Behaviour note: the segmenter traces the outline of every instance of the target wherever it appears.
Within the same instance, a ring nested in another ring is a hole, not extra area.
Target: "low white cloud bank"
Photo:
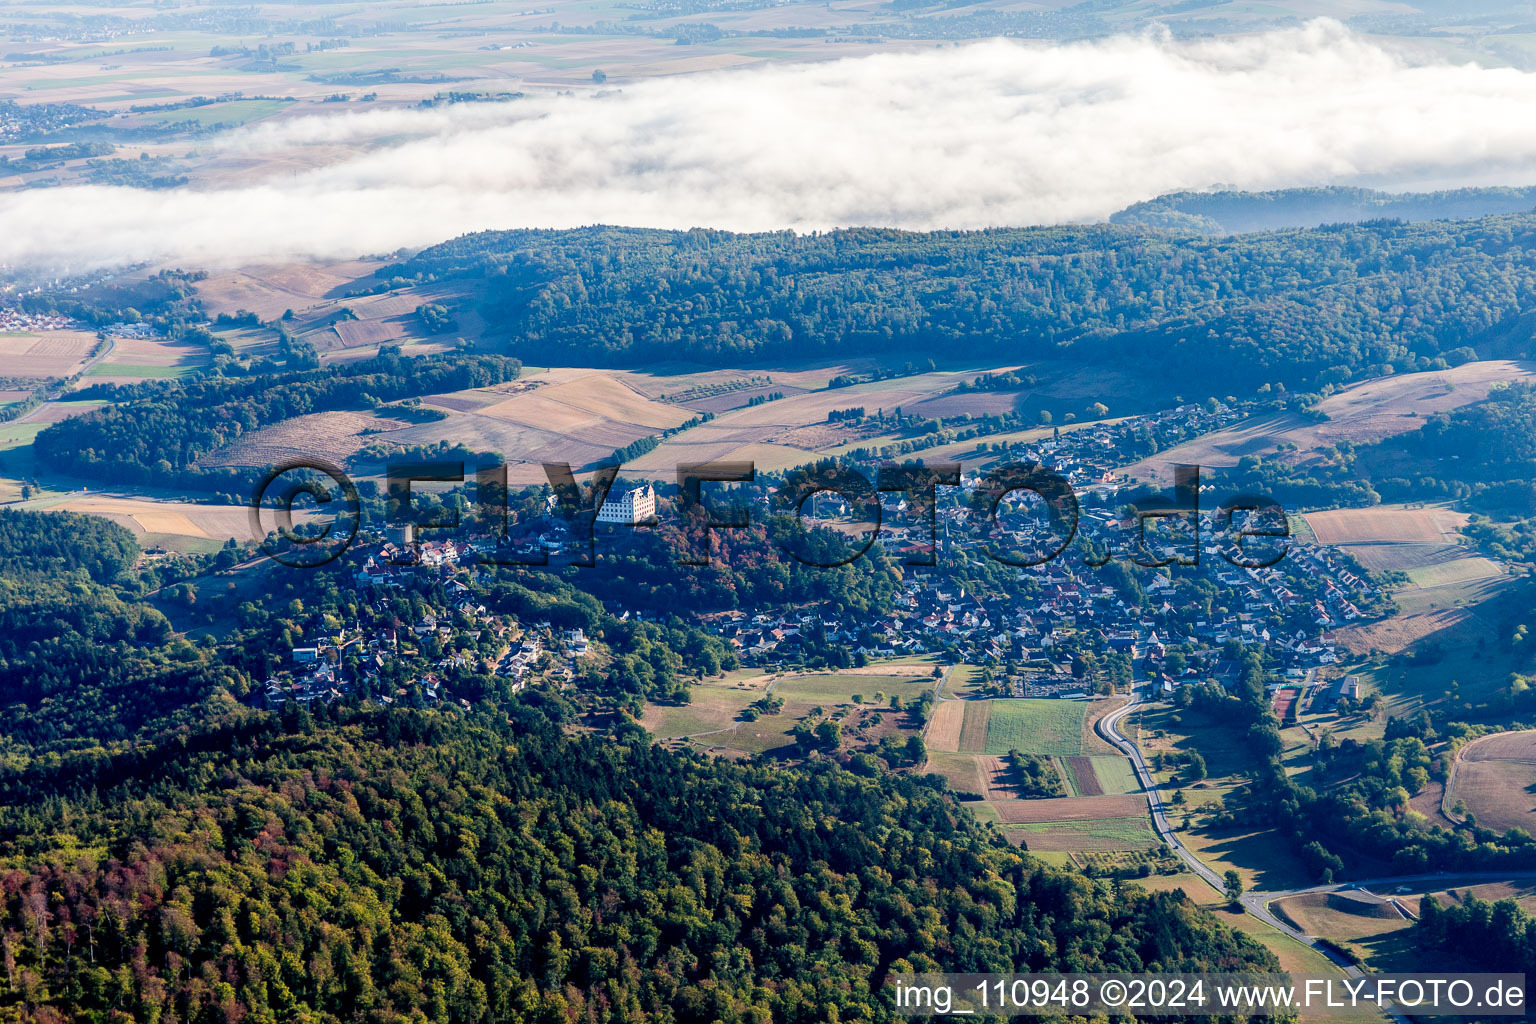
[[[65,187],[0,195],[0,264],[78,269],[150,260],[223,267],[295,257],[342,257],[428,244],[476,229],[594,225],[811,230],[864,224],[929,230],[1098,220],[1129,204],[1174,190],[1222,185],[1250,190],[1331,183],[1374,184],[1536,182],[1536,74],[1466,65],[1409,63],[1330,21],[1242,39],[1182,43],[1151,35],[1052,48],[997,41],[923,52],[693,76],[632,86],[606,95],[549,97],[417,111],[385,111],[299,118],[233,133],[216,144],[222,152],[268,153],[292,147],[371,143],[368,151],[318,169],[237,188],[151,192],[115,187]]]

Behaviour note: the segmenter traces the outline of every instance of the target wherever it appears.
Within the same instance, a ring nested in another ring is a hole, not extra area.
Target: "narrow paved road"
[[[1152,818],[1156,831],[1193,872],[1208,883],[1219,893],[1224,893],[1224,882],[1220,876],[1183,845],[1166,819],[1162,795],[1138,747],[1118,729],[1120,720],[1146,703],[1133,697],[1132,701],[1097,720],[1094,727],[1103,738],[1125,753],[1132,763],[1139,781],[1147,795]]]
[[[1315,937],[1303,932],[1278,916],[1269,908],[1272,902],[1290,896],[1306,893],[1335,891],[1352,887],[1395,887],[1416,882],[1443,880],[1447,882],[1483,880],[1496,881],[1517,878],[1536,878],[1536,874],[1458,875],[1452,876],[1441,873],[1370,879],[1352,883],[1339,883],[1302,889],[1270,892],[1254,891],[1241,896],[1241,904],[1248,913],[1271,927],[1315,949],[1339,967],[1350,977],[1362,977],[1362,970]],[[1218,892],[1224,892],[1224,884],[1221,878],[1182,843],[1166,820],[1162,795],[1137,745],[1119,730],[1120,720],[1147,703],[1134,696],[1130,703],[1104,716],[1094,724],[1101,736],[1128,756],[1147,795],[1153,822],[1158,833],[1184,863]],[[1395,1010],[1385,1010],[1386,1015],[1400,1024],[1408,1024],[1409,1019]]]

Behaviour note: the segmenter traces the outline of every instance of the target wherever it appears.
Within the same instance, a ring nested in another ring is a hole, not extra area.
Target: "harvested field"
[[[1016,412],[1028,392],[1003,392],[989,391],[943,394],[920,402],[911,408],[910,413],[931,417],[947,418],[967,414],[974,416],[1005,415]]]
[[[678,406],[698,412],[712,412],[717,414],[748,406],[750,399],[762,395],[780,392],[787,396],[806,393],[807,389],[781,384],[770,384],[757,387],[741,389],[707,397],[677,402]]]
[[[257,267],[214,273],[197,285],[198,296],[210,310],[228,312],[243,309],[253,311],[264,320],[277,319],[289,308],[301,313],[354,285],[358,279],[368,276],[380,264],[363,261],[345,261],[336,263],[312,262]]]
[[[1007,823],[1074,821],[1147,816],[1147,801],[1139,795],[1089,796],[1022,800],[1018,799],[997,800],[996,805],[1002,820]]]
[[[364,413],[335,411],[301,416],[245,435],[198,461],[200,467],[247,466],[275,465],[289,458],[320,457],[339,464],[343,463],[381,432],[398,430],[410,426],[405,422]]]
[[[32,411],[27,418],[28,423],[55,423],[102,407],[107,403],[90,401],[60,401],[43,404]]]
[[[1086,797],[1105,795],[1095,771],[1094,759],[1086,756],[1070,756],[1062,759],[1075,781],[1075,787],[1078,795]]]
[[[1011,802],[1018,800],[1016,792],[1009,784],[1009,767],[1005,759],[997,756],[982,756],[977,758],[978,770],[984,786],[982,793],[986,800],[995,804]]]
[[[648,428],[645,432],[678,426],[692,417],[687,410],[649,399],[615,377],[595,373],[578,379],[542,387],[536,391],[517,394],[496,405],[480,410],[481,414],[510,422],[525,424],[556,432],[573,431],[605,419],[618,426],[626,436],[634,437],[634,427]]]
[[[505,396],[495,391],[487,390],[478,390],[453,394],[429,396],[423,400],[425,405],[453,412],[476,412],[497,404],[505,400]]]
[[[1461,759],[1465,761],[1516,761],[1536,764],[1536,731],[1523,730],[1493,734],[1471,742],[1461,750]]]
[[[162,534],[222,541],[230,538],[251,540],[249,510],[244,505],[210,505],[103,496],[72,496],[57,504],[49,506],[48,510],[65,510],[102,516],[122,525],[141,538],[150,534]],[[294,520],[299,523],[313,517],[314,513],[295,509]]]
[[[373,346],[403,338],[407,333],[403,324],[393,320],[381,320],[347,320],[336,323],[333,328],[341,345],[347,348],[366,346]]]
[[[69,376],[77,372],[98,342],[94,333],[83,331],[57,331],[38,334],[22,334],[0,335],[0,365],[8,377],[47,378],[60,378]]]
[[[1455,768],[1448,804],[1462,803],[1481,825],[1501,832],[1518,826],[1529,831],[1536,830],[1536,731],[1527,730],[1493,735],[1473,741],[1460,752]]]
[[[1504,360],[1470,362],[1447,370],[1408,373],[1362,382],[1327,397],[1317,406],[1326,417],[1319,421],[1291,413],[1258,417],[1190,441],[1127,467],[1126,471],[1140,479],[1168,482],[1174,463],[1190,463],[1216,468],[1232,467],[1245,455],[1273,454],[1282,441],[1294,444],[1297,450],[1285,457],[1301,464],[1313,459],[1315,450],[1345,442],[1368,444],[1419,429],[1431,415],[1484,400],[1494,385],[1503,381],[1524,381],[1536,374],[1536,363]]]
[[[166,338],[149,339],[127,338],[115,338],[110,352],[98,365],[104,367],[124,366],[147,367],[151,366],[166,367],[199,365],[207,361],[209,351],[202,345],[186,341],[176,341]]]
[[[1380,506],[1360,509],[1342,509],[1308,513],[1304,517],[1319,543],[1341,545],[1382,544],[1453,544],[1470,516],[1445,508],[1422,508],[1414,509]]]
[[[961,730],[967,703],[959,701],[943,701],[936,705],[928,727],[926,742],[929,749],[934,751],[955,752],[960,750]]]
[[[992,706],[990,701],[966,701],[963,724],[960,735],[958,750],[965,752],[982,752],[986,747],[990,715]]]
[[[1082,751],[1082,736],[1083,722],[1088,705],[1081,701],[1018,699],[993,701],[987,731],[985,749],[987,753],[1000,754],[1016,748],[1022,752],[1066,756],[1079,755]]]

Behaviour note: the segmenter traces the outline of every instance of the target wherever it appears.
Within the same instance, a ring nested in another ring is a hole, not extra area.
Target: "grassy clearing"
[[[946,679],[943,691],[946,696],[966,697],[975,693],[981,677],[981,671],[977,666],[969,665],[958,665],[952,669]]]
[[[1035,851],[1031,850],[1030,855],[1048,865],[1055,867],[1069,868],[1075,866],[1071,851]]]
[[[1316,884],[1318,880],[1307,872],[1293,855],[1291,841],[1270,828],[1252,832],[1242,828],[1212,830],[1193,828],[1179,831],[1179,839],[1220,875],[1229,869],[1236,870],[1243,881],[1244,888],[1270,891],[1304,887]]]
[[[686,706],[649,705],[642,721],[646,728],[659,738],[671,738],[729,729],[735,724],[741,711],[760,696],[758,689],[740,688],[734,685],[696,684],[691,687],[691,700]]]
[[[142,549],[160,548],[191,554],[216,554],[223,546],[223,541],[206,537],[197,537],[180,534],[156,532],[147,532],[137,539]]]
[[[1088,704],[1078,701],[1019,699],[993,701],[988,723],[984,751],[990,754],[1004,754],[1014,748],[1022,752],[1072,757],[1082,753],[1082,727]]]
[[[47,427],[47,423],[9,423],[0,425],[0,450],[10,449],[31,444],[39,432]]]
[[[811,675],[786,677],[774,689],[774,694],[790,699],[832,704],[872,703],[887,703],[892,696],[899,696],[905,701],[914,700],[932,688],[934,680],[927,676],[850,674]]]
[[[952,789],[962,792],[984,793],[985,784],[979,764],[979,759],[972,755],[935,751],[930,747],[926,771],[941,775],[947,780]],[[988,805],[971,803],[972,808],[987,806],[995,820],[997,812]]]

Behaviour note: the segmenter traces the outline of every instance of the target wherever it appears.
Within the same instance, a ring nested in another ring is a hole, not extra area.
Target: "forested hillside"
[[[1415,224],[1388,221],[1219,239],[1154,233],[1110,226],[928,233],[864,229],[809,235],[619,229],[487,232],[460,237],[379,272],[390,284],[461,279],[478,291],[493,338],[510,339],[512,353],[526,359],[631,365],[680,357],[714,364],[919,351],[1007,361],[1061,358],[1136,366],[1175,382],[1184,395],[1247,393],[1263,382],[1284,381],[1292,391],[1307,391],[1367,376],[1525,349],[1530,333],[1513,331],[1516,319],[1536,308],[1536,216],[1504,216],[1474,221]]]
[[[0,774],[0,1016],[32,1019],[565,1021],[806,1021],[892,1019],[876,990],[888,969],[963,970],[1275,968],[1272,954],[1171,894],[1147,895],[1047,869],[980,828],[921,780],[858,778],[836,767],[789,770],[738,766],[654,749],[636,728],[612,737],[569,737],[533,710],[462,717],[404,710],[345,713],[319,721],[245,713],[161,737],[118,759],[115,780],[98,787],[46,766]]]
[[[1132,227],[1215,234],[1228,234],[1307,227],[1389,218],[1408,221],[1455,220],[1528,212],[1536,208],[1536,188],[1467,188],[1425,193],[1388,193],[1363,188],[1334,186],[1257,192],[1227,191],[1174,193],[1138,203],[1110,216],[1111,223]]]

